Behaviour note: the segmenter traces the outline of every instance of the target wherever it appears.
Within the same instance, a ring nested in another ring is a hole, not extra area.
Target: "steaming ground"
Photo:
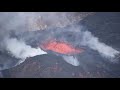
[[[48,54],[42,50],[38,47],[39,48],[33,48],[29,45],[25,44],[25,42],[18,40],[15,38],[9,38],[5,40],[6,50],[8,50],[8,51],[12,56],[13,54],[13,57],[24,60],[27,58],[32,57],[39,55]]]
[[[12,69],[8,70],[9,72],[10,77],[118,77],[120,76],[119,61],[116,63],[111,63],[117,60],[113,59],[118,55],[119,55],[119,34],[119,17],[119,13],[99,13],[88,17],[78,24],[76,25],[83,25],[79,27],[75,25],[71,27],[69,26],[63,29],[54,29],[56,30],[47,29],[46,32],[41,32],[45,34],[44,35],[35,33],[36,37],[43,37],[39,39],[41,40],[40,41],[48,40],[56,37],[56,39],[71,43],[73,46],[77,47],[81,47],[85,49],[85,52],[79,55],[75,55],[75,56],[79,61],[79,66],[75,67],[69,64],[63,60],[62,55],[57,56],[53,53],[46,55],[33,57],[26,60],[25,62],[18,66]],[[32,39],[30,39],[34,36],[33,32],[32,35],[27,34],[27,37],[24,38],[24,33],[22,37],[22,41],[24,41],[26,45],[31,45],[31,47],[35,48],[38,44],[32,45],[33,41],[34,42],[38,42],[38,38]],[[5,70],[3,75],[7,77],[6,72]],[[107,22],[107,24],[103,24],[103,22]],[[18,38],[18,43],[21,42]],[[50,33],[46,35],[45,36],[46,33]],[[114,17],[114,19],[111,18]],[[15,41],[17,41],[16,38]],[[95,24],[97,23],[98,25]],[[48,31],[50,30],[51,32]],[[57,70],[56,68],[57,65]]]

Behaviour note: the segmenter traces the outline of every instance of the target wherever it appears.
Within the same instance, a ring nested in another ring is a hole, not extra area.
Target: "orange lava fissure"
[[[52,41],[48,42],[42,45],[42,47],[46,50],[50,50],[58,53],[65,54],[75,54],[83,52],[83,49],[76,49],[74,48],[70,45],[66,43],[62,42],[61,42]]]

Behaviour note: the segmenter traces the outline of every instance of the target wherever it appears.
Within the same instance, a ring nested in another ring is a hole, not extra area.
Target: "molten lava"
[[[73,54],[75,54],[83,52],[83,49],[76,49],[74,48],[70,45],[64,42],[50,41],[46,43],[45,42],[42,46],[42,49],[46,50],[50,50],[58,53],[70,55]]]

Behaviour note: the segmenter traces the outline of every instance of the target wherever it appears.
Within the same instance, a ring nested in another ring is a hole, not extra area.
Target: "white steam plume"
[[[15,57],[19,59],[25,60],[25,59],[29,57],[33,57],[37,55],[48,54],[39,48],[33,48],[30,46],[25,44],[25,42],[18,40],[15,38],[9,38],[5,40],[5,43],[7,51]]]
[[[78,22],[84,18],[88,15],[90,15],[93,13],[91,12],[6,12],[4,13],[0,13],[1,14],[3,14],[2,18],[0,18],[0,20],[2,23],[5,22],[3,26],[6,26],[3,28],[11,30],[13,29],[19,31],[19,29],[23,28],[24,30],[28,30],[32,31],[37,30],[43,30],[47,28],[54,27],[64,27],[68,25],[70,25],[74,23]]]
[[[79,62],[76,57],[70,56],[63,56],[63,59],[68,63],[74,66],[79,66]]]
[[[87,31],[85,31],[83,35],[83,40],[82,44],[87,46],[92,49],[97,51],[103,56],[107,58],[112,59],[116,57],[116,55],[119,55],[120,53],[120,52],[105,44],[99,41],[99,39],[91,34],[91,32]]]

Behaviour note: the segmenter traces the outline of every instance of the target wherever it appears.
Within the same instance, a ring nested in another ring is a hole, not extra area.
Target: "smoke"
[[[68,25],[73,25],[71,24],[76,23],[78,22],[84,18],[88,15],[94,14],[91,12],[17,12],[19,13],[15,13],[17,14],[13,19],[11,23],[10,28],[18,26],[20,27],[20,25],[25,27],[30,31],[41,30],[45,30],[43,29],[49,28],[62,27],[60,28],[65,27]]]
[[[112,47],[113,46],[108,46],[108,45],[102,42],[100,42],[99,38],[94,36],[84,25],[79,25],[81,24],[77,25],[73,25],[68,28],[71,33],[75,35],[67,38],[71,38],[69,39],[73,40],[71,41],[74,46],[80,45],[78,46],[82,47],[80,46],[85,46],[86,48],[86,46],[93,50],[97,51],[101,56],[106,58],[113,62],[114,62],[115,59],[120,56],[120,52]]]
[[[66,28],[59,30],[58,28],[58,31],[54,32],[56,31],[53,31],[55,35],[61,39],[61,40],[67,42],[68,40],[70,44],[71,43],[73,46],[77,47],[75,46],[81,46],[79,47],[83,46],[88,47],[93,50],[97,51],[101,56],[107,58],[112,61],[120,55],[120,52],[112,47],[113,46],[108,46],[108,45],[102,42],[100,42],[99,38],[94,36],[84,25],[76,24],[72,24],[74,25],[69,26]]]
[[[60,38],[58,39],[65,42],[68,42],[68,40],[70,44],[73,44],[71,45],[75,47],[79,46],[79,48],[82,47],[88,47],[93,50],[97,51],[103,58],[107,58],[109,61],[113,62],[117,62],[116,57],[117,59],[120,55],[120,52],[112,47],[113,46],[110,46],[100,41],[98,37],[96,37],[83,25],[78,24],[74,24],[65,28],[59,29],[57,31],[53,31],[53,34],[51,35],[56,35],[55,38],[56,36]],[[70,60],[69,57],[68,60]]]
[[[32,46],[28,45],[26,41],[21,37],[21,39],[20,40],[16,38],[11,37],[10,34],[12,31],[18,34],[15,35],[18,35],[24,33],[22,32],[30,31],[43,30],[47,28],[56,27],[64,27],[73,23],[78,22],[84,18],[86,15],[87,17],[87,12],[81,12],[80,16],[75,13],[77,12],[0,12],[0,45],[0,52],[7,52],[11,55],[16,58],[21,59],[20,63],[24,61],[25,59],[29,57],[33,57],[37,55],[46,54],[48,54],[47,53],[43,51],[39,48],[33,48]],[[30,37],[36,38],[36,36],[32,35]],[[8,60],[4,60],[5,63]],[[0,63],[2,63],[1,60]],[[26,36],[27,38],[27,35]]]
[[[62,40],[63,42],[63,40],[67,42],[67,40],[68,39],[70,39],[71,41],[70,43],[74,45],[75,46],[79,45],[80,47],[83,46],[88,47],[93,50],[97,51],[103,58],[107,58],[108,61],[114,62],[114,63],[118,61],[117,59],[120,54],[120,52],[112,47],[107,45],[107,44],[104,43],[99,41],[99,38],[96,37],[89,31],[83,26],[79,25],[81,26],[77,25],[73,25],[69,27],[60,31],[59,29],[59,33],[60,32],[64,32],[65,30],[67,31],[67,30],[72,33],[73,36],[69,37],[67,37],[67,34],[69,35],[69,34],[68,32],[66,33],[63,33],[62,34]],[[79,66],[80,64],[78,60],[77,61],[77,56],[63,56],[63,59],[68,63],[74,66]],[[65,34],[65,35],[65,37],[63,37],[64,35]],[[57,30],[56,34],[58,32]],[[61,35],[60,33],[57,34],[60,34]],[[66,40],[65,38],[66,38],[67,38]]]
[[[79,66],[79,62],[76,57],[70,56],[63,56],[63,59],[68,63],[74,66]]]
[[[48,54],[39,48],[33,48],[30,46],[25,44],[25,42],[18,40],[15,38],[9,38],[7,39],[6,39],[4,43],[5,43],[7,51],[12,55],[17,58],[20,59],[25,60],[26,58],[33,57],[37,55]]]
[[[52,27],[53,28],[60,27],[62,31],[58,31],[54,30],[53,32],[47,32],[45,36],[50,38],[56,36],[55,34],[57,33],[61,36],[59,37],[64,39],[62,40],[68,40],[62,37],[65,35],[67,34],[59,34],[60,33],[63,31],[67,31],[66,27],[65,29],[63,28],[69,25],[72,25],[72,27],[69,27],[69,31],[74,33],[75,33],[75,38],[73,37],[72,39],[70,38],[74,42],[73,45],[75,44],[77,45],[77,44],[89,47],[90,48],[97,51],[104,57],[111,59],[115,58],[119,53],[119,51],[118,51],[113,48],[109,46],[104,43],[100,42],[98,38],[91,34],[92,33],[86,30],[81,30],[81,27],[79,28],[75,26],[73,26],[73,24],[78,22],[88,15],[92,13],[83,12],[79,13],[71,12],[1,12],[0,15],[0,41],[1,39],[0,45],[0,49],[4,49],[3,48],[9,52],[12,56],[22,60],[24,60],[29,57],[33,57],[37,55],[46,54],[48,54],[39,48],[34,48],[29,45],[28,46],[24,40],[23,42],[22,36],[20,40],[16,39],[18,38],[13,38],[9,37],[10,32],[15,29],[16,33],[21,33],[26,31],[45,30],[46,28],[48,29]],[[70,62],[75,61],[74,64],[76,67],[78,64],[78,63],[77,59],[72,56],[68,57],[64,56],[64,59],[68,62],[72,64],[72,63]],[[36,36],[34,35],[30,37],[36,38]],[[27,34],[26,37],[28,37]]]
[[[120,55],[120,52],[107,45],[104,43],[100,42],[98,38],[92,35],[91,32],[87,31],[85,31],[83,37],[83,39],[82,44],[89,47],[90,48],[99,52],[102,56],[110,59],[114,59],[119,53]]]

